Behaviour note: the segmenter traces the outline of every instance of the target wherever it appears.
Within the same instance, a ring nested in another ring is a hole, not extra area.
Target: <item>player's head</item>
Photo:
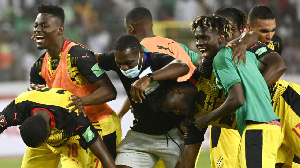
[[[225,7],[218,9],[215,13],[216,15],[224,17],[230,21],[232,22],[232,30],[231,28],[232,33],[232,37],[233,39],[237,38],[241,35],[241,31],[246,27],[247,22],[247,18],[246,13],[241,11],[241,10],[231,7]],[[226,39],[229,41],[232,39]]]
[[[196,42],[196,46],[201,53],[203,57],[209,60],[213,60],[214,57],[222,46],[226,41],[227,38],[231,36],[231,22],[224,18],[219,16],[213,15],[209,15],[211,16],[199,16],[193,21],[191,25],[191,29],[195,36]]]
[[[50,128],[45,119],[40,115],[34,115],[30,117],[29,117],[24,121],[20,127],[20,133],[23,140],[26,145],[30,147],[37,147],[44,143],[48,138],[50,134]]]
[[[152,21],[152,17],[151,12],[146,8],[142,7],[138,7],[129,11],[125,18],[124,23],[125,28],[127,33],[130,34],[134,35],[138,33],[143,33],[138,31],[145,31],[145,29],[152,29],[152,25],[153,25]]]
[[[248,17],[247,30],[250,31],[254,31],[259,34],[258,40],[263,43],[268,44],[274,36],[276,28],[276,22],[275,17],[272,11],[268,6],[258,5],[256,6],[254,6],[249,13]]]
[[[42,49],[47,49],[49,48],[58,41],[57,38],[63,36],[64,24],[65,15],[64,14],[64,10],[60,7],[52,5],[41,5],[38,9],[39,14],[38,14],[34,23],[34,34],[37,45],[37,48]]]
[[[115,61],[117,65],[125,76],[129,78],[134,78],[138,76],[143,64],[144,56],[142,48],[138,40],[135,36],[131,35],[121,35],[116,41],[114,45],[114,49]]]
[[[196,87],[191,83],[188,81],[183,82],[175,83],[173,86],[169,87],[165,100],[163,102],[162,106],[162,110],[166,112],[172,112],[176,114],[177,115],[187,115],[192,112],[194,111],[195,105],[196,100],[198,96],[198,92]]]

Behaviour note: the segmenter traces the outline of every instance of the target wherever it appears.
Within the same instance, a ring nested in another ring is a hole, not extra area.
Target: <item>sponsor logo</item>
[[[87,55],[87,52],[86,55],[82,56],[82,58],[89,58],[91,57]]]

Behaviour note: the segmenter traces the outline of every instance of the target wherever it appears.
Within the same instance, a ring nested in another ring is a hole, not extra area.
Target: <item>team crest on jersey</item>
[[[4,115],[0,115],[0,127],[8,126],[7,125],[7,123],[5,118]]]
[[[86,142],[90,142],[94,137],[94,133],[91,131],[90,127],[90,125],[82,135],[84,137],[86,141]]]
[[[218,168],[222,168],[224,165],[222,161],[224,159],[221,155],[220,157],[217,161],[217,166]]]

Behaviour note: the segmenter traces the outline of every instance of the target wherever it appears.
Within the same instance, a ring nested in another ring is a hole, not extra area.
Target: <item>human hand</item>
[[[230,47],[232,48],[232,52],[233,62],[235,62],[238,57],[238,61],[237,66],[239,66],[242,60],[244,61],[244,65],[246,65],[246,59],[245,55],[247,47],[246,44],[238,42],[239,43],[227,43],[225,47]]]
[[[78,115],[79,117],[80,113],[83,113],[84,117],[86,117],[86,113],[84,108],[84,104],[81,98],[77,96],[73,95],[71,95],[70,98],[70,100],[74,101],[73,102],[67,105],[67,109],[68,108],[72,106],[76,106],[74,108],[70,109],[69,108],[69,113],[73,112],[78,109],[77,117]]]
[[[41,88],[44,88],[46,86],[44,84],[40,85],[41,84],[30,84],[30,85],[27,89],[28,91],[37,90]]]
[[[139,79],[133,83],[131,85],[131,90],[130,92],[132,101],[134,101],[136,103],[142,103],[142,100],[146,98],[144,94],[144,90],[150,85],[151,81],[151,79],[149,77],[145,76],[140,79]]]
[[[210,113],[202,115],[201,115],[196,118],[195,122],[195,126],[200,130],[205,127],[208,126],[211,121],[209,114]]]

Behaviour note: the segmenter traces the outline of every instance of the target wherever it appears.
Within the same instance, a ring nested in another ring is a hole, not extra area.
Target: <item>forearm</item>
[[[245,34],[243,33],[241,38],[238,40],[240,44],[241,43],[242,43],[246,45],[246,48],[248,48],[254,45],[258,40],[258,34],[256,32],[252,31],[248,32],[245,32]]]
[[[91,94],[80,98],[83,102],[84,107],[85,106],[96,105],[102,104],[115,99],[117,94],[115,89],[110,86],[101,86],[101,87]]]
[[[275,70],[268,69],[264,69],[266,70],[261,71],[261,73],[263,76],[265,80],[267,85],[269,86],[273,84],[280,79],[280,78],[283,74],[285,72],[286,68],[280,68]]]
[[[120,120],[122,119],[125,114],[129,111],[130,107],[130,105],[131,105],[128,97],[127,96],[121,108],[118,113],[118,116]]]
[[[279,54],[275,52],[271,52],[260,59],[261,63],[260,71],[264,78],[268,86],[269,86],[275,83],[283,74],[286,70],[286,66],[283,60]]]
[[[162,80],[176,80],[177,78],[182,76],[188,73],[189,72],[189,68],[186,64],[181,61],[176,59],[177,60],[172,61],[172,62],[161,69],[153,72],[153,80],[159,81]]]
[[[102,164],[104,168],[116,168],[116,166],[112,157],[108,151],[102,139],[101,139],[99,135],[98,138],[89,148],[94,155],[99,159]]]
[[[234,112],[242,106],[243,106],[245,99],[244,101],[244,96],[242,87],[241,83],[236,83],[238,84],[235,84],[229,89],[227,98],[226,99],[224,103],[218,108],[207,114],[210,121],[216,120],[217,119],[228,115]]]
[[[202,143],[200,142],[198,143],[189,145],[185,145],[182,153],[176,166],[176,168],[194,168],[195,166],[195,162],[200,149]]]

